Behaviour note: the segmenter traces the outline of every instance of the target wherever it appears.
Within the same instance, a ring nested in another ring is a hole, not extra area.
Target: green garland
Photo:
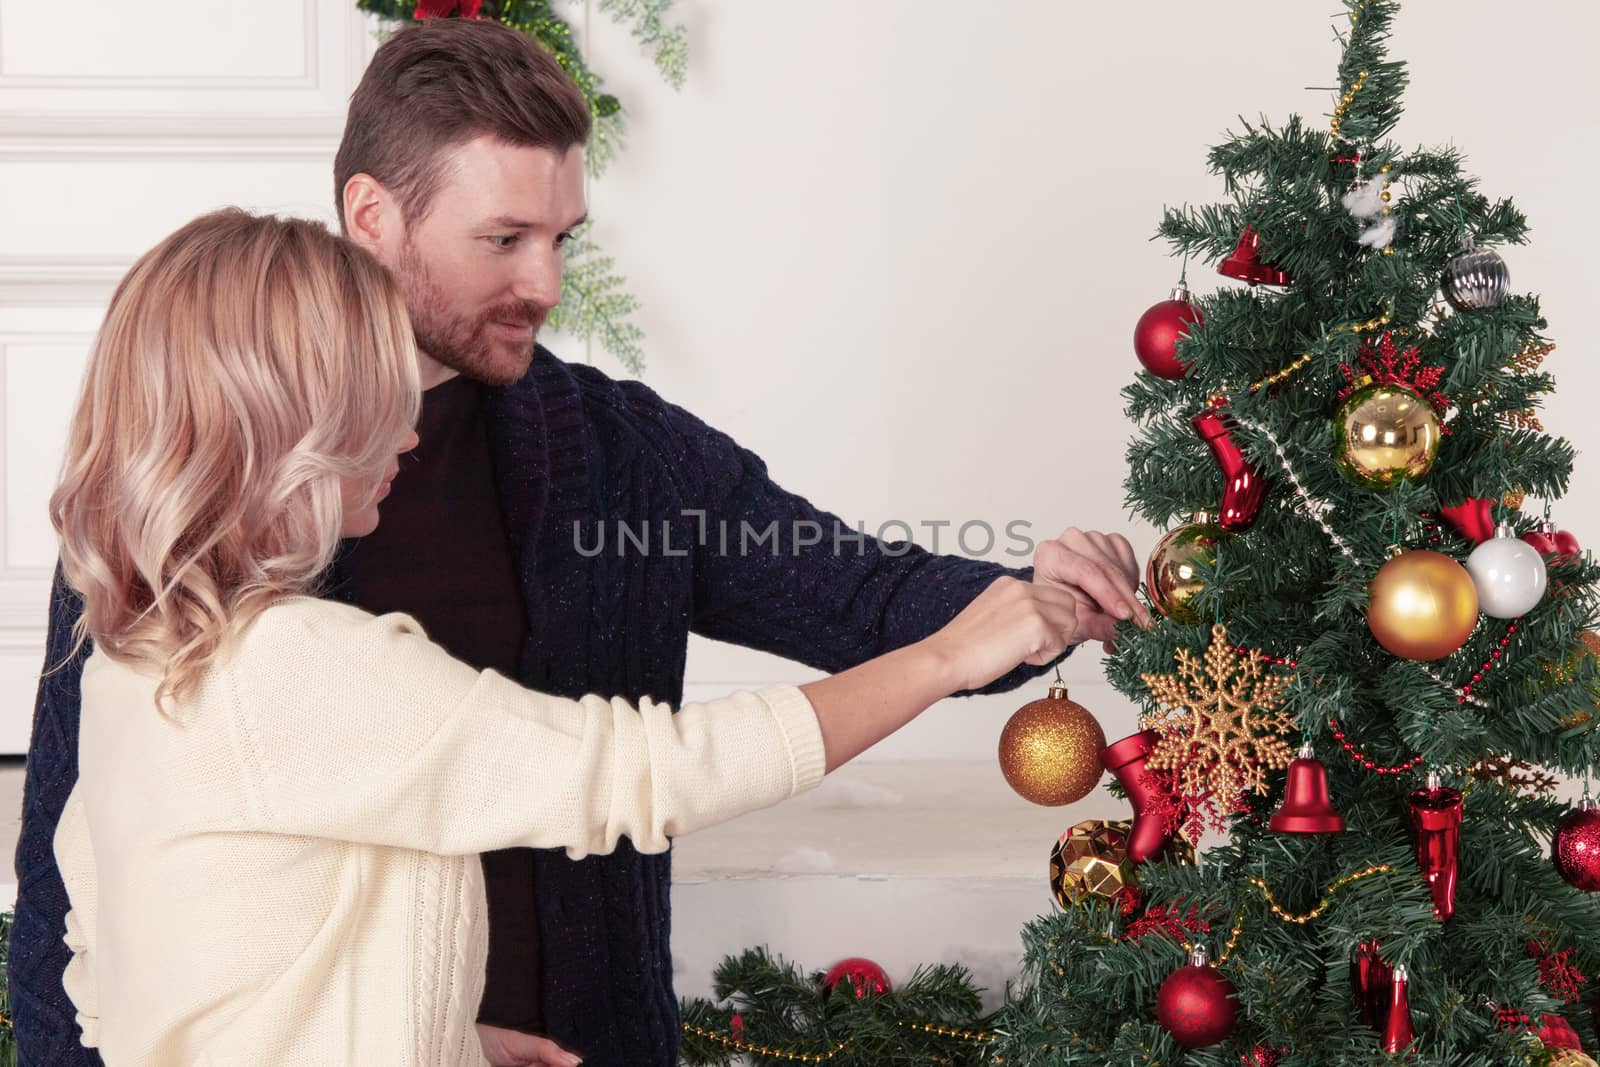
[[[639,302],[625,290],[625,279],[615,272],[613,258],[600,254],[595,243],[585,238],[586,226],[567,247],[562,299],[547,320],[551,328],[583,339],[595,338],[634,375],[643,372],[643,331],[631,320]],[[602,78],[589,68],[567,22],[555,13],[549,0],[484,0],[479,16],[499,21],[535,38],[553,56],[583,92],[595,124],[585,155],[585,166],[592,178],[602,175],[624,143],[624,110],[616,95],[601,91]],[[632,36],[651,52],[658,71],[673,88],[680,88],[686,76],[688,51],[686,28],[665,21],[673,0],[599,0],[599,10],[631,28]],[[356,0],[357,7],[388,21],[409,22],[414,16],[418,0]]]
[[[988,1050],[996,1039],[967,970],[957,965],[921,966],[904,985],[880,995],[852,996],[846,979],[831,993],[824,987],[822,971],[804,975],[796,965],[770,953],[763,946],[724,960],[714,974],[715,1001],[695,997],[682,1000],[683,1032],[679,1063],[691,1067],[706,1065],[807,1063],[841,1067],[944,1064],[950,1067],[979,1067],[988,1063]]]
[[[0,1067],[15,1067],[17,1056],[11,1009],[9,1004],[8,965],[10,935],[13,918],[13,912],[0,913]]]

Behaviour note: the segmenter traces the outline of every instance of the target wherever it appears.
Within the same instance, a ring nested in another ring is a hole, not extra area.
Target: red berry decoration
[[[1575,887],[1588,892],[1600,891],[1600,809],[1590,797],[1585,795],[1580,802],[1578,809],[1568,814],[1559,823],[1552,842],[1552,859],[1563,878]]]
[[[1180,362],[1176,356],[1177,340],[1187,335],[1191,324],[1203,324],[1203,314],[1189,301],[1190,291],[1181,282],[1172,290],[1170,299],[1154,305],[1143,314],[1136,325],[1134,336],[1134,347],[1141,364],[1152,374],[1168,380],[1178,380],[1184,377],[1191,365]]]
[[[1187,1048],[1202,1048],[1218,1044],[1231,1035],[1236,1027],[1238,1011],[1237,993],[1234,985],[1209,963],[1206,950],[1200,946],[1193,951],[1190,964],[1175,971],[1165,980],[1158,994],[1157,1006],[1158,1020],[1172,1035],[1177,1042]]]
[[[864,999],[868,992],[878,996],[888,993],[891,987],[888,977],[881,967],[871,960],[863,958],[848,958],[837,963],[824,975],[823,984],[825,991],[830,994],[842,978],[849,977],[857,999]]]

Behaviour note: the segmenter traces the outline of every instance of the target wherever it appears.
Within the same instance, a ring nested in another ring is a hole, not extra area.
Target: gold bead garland
[[[1332,134],[1336,139],[1340,134],[1344,116],[1355,97],[1361,90],[1369,75],[1368,71],[1362,70],[1352,85],[1343,95],[1340,104],[1336,107],[1333,117],[1331,127]]]
[[[1393,308],[1391,303],[1380,315],[1360,323],[1343,324],[1328,333],[1325,339],[1329,339],[1341,332],[1359,333],[1376,331],[1389,325],[1392,320]],[[1313,357],[1311,353],[1306,353],[1287,366],[1257,381],[1249,387],[1249,392],[1253,394],[1262,388],[1279,384],[1304,367]]]
[[[1353,883],[1378,874],[1393,872],[1393,866],[1379,863],[1343,876],[1328,887],[1317,907],[1308,912],[1298,915],[1290,913],[1278,904],[1270,888],[1264,880],[1258,877],[1250,877],[1250,882],[1262,891],[1271,912],[1282,921],[1304,925],[1320,917],[1331,905],[1332,894]]]
[[[685,1021],[681,1026],[686,1033],[715,1042],[727,1049],[734,1049],[776,1059],[806,1063],[822,1063],[835,1057],[850,1045],[850,1040],[843,1041],[824,1053],[798,1053],[736,1039]]]
[[[685,1033],[717,1043],[724,1048],[787,1061],[806,1063],[824,1063],[845,1051],[852,1043],[853,1039],[846,1039],[824,1052],[816,1053],[795,1052],[746,1041],[702,1027],[686,1021],[681,1026]],[[992,1043],[998,1039],[997,1032],[972,1030],[937,1024],[897,1020],[897,1025],[924,1033],[984,1044]]]

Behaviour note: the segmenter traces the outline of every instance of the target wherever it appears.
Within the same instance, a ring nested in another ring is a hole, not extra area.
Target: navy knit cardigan
[[[638,382],[613,380],[591,367],[564,363],[540,347],[528,374],[515,385],[486,391],[486,413],[506,526],[522,583],[529,624],[519,681],[534,689],[572,697],[592,692],[680,704],[689,632],[782,655],[826,671],[838,671],[926,636],[946,623],[998,575],[1031,578],[1031,571],[930,553],[908,542],[833,540],[851,527],[770,481],[760,458]],[[589,1067],[671,1067],[677,1060],[679,1025],[669,950],[670,853],[641,856],[624,837],[614,853],[572,862],[560,851],[537,852],[536,906],[544,957],[542,1014],[551,1037],[582,1055]],[[9,994],[21,1062],[32,1065],[99,1064],[99,1056],[83,1047],[61,979],[69,953],[62,940],[68,901],[51,851],[55,827],[76,775],[81,669],[86,653],[39,683],[16,863],[19,884],[8,966]],[[67,653],[80,602],[58,575],[50,612],[46,663],[58,664]],[[983,693],[1010,690],[1045,670],[1024,666],[984,688]],[[606,551],[594,552],[603,527]]]

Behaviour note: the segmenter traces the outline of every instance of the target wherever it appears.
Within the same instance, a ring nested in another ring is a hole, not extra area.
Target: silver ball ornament
[[[1533,608],[1545,594],[1547,583],[1547,567],[1537,549],[1516,537],[1510,526],[1502,523],[1497,528],[1495,537],[1478,545],[1467,558],[1466,567],[1478,592],[1480,610],[1488,616],[1501,619],[1517,618]]]
[[[1461,312],[1498,306],[1508,293],[1510,284],[1508,267],[1500,255],[1492,250],[1475,248],[1470,244],[1447,261],[1442,286],[1444,294],[1451,305]]]

